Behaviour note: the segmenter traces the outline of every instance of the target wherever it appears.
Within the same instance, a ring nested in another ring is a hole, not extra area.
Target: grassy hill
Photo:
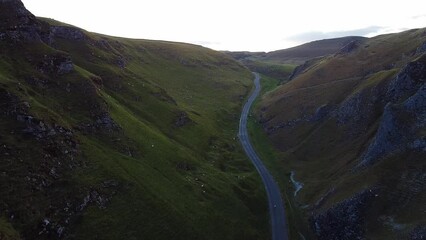
[[[220,239],[265,239],[269,235],[267,208],[264,191],[259,178],[240,148],[236,135],[241,105],[252,86],[252,75],[247,69],[225,54],[191,44],[118,38],[87,32],[81,29],[48,19],[37,19],[26,10],[20,1],[11,0],[0,2],[0,144],[0,239],[7,239]]]
[[[425,140],[426,118],[425,114],[426,44],[426,29],[418,29],[399,33],[379,36],[354,42],[334,54],[314,61],[291,81],[278,87],[265,95],[256,110],[256,116],[266,134],[278,152],[275,164],[280,169],[281,181],[286,187],[290,202],[293,221],[300,221],[298,230],[310,239],[420,239],[425,236],[426,228],[425,203]],[[289,176],[303,186],[297,193],[294,185],[288,182]]]
[[[366,39],[362,37],[344,37],[340,38],[319,40],[311,42],[287,49],[279,50],[266,53],[264,52],[224,52],[227,54],[238,60],[251,70],[272,78],[278,79],[282,83],[294,78],[294,73],[298,74],[298,73],[307,69],[312,63],[313,59],[319,59],[338,52],[346,47],[349,47],[357,42],[361,42]]]
[[[281,63],[294,64],[299,65],[310,59],[329,55],[337,52],[351,42],[356,41],[362,41],[366,39],[362,37],[352,36],[350,37],[346,37],[320,40],[314,41],[307,43],[294,47],[286,49],[269,52],[260,58],[264,61]]]

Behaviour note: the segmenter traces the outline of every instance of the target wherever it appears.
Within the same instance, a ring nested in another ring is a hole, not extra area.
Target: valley
[[[371,37],[352,36],[312,41],[295,47],[269,52],[217,51],[198,45],[180,42],[115,37],[92,32],[53,19],[34,16],[20,0],[0,0],[0,239],[190,239],[293,240],[398,239],[417,240],[426,238],[426,85],[426,29],[422,28]]]
[[[266,196],[257,173],[246,157],[236,138],[240,111],[243,101],[252,87],[252,74],[239,63],[223,54],[198,46],[182,43],[126,39],[91,33],[75,27],[48,19],[34,17],[19,1],[1,2],[0,81],[1,116],[0,121],[1,162],[0,213],[2,239],[137,239],[141,237],[151,239],[264,239],[269,233]]]

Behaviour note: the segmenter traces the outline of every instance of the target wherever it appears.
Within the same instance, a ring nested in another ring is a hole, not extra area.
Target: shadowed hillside
[[[269,138],[281,153],[281,166],[286,175],[299,182],[287,190],[289,196],[294,196],[291,201],[294,207],[298,208],[304,222],[301,226],[308,225],[310,229],[305,235],[310,239],[423,239],[426,235],[425,195],[426,123],[426,29],[418,29],[395,34],[383,35],[368,39],[359,39],[348,44],[335,54],[311,61],[309,66],[298,72],[293,79],[265,96],[257,109],[256,114]]]
[[[47,19],[37,19],[17,0],[1,0],[0,6],[0,239],[251,239],[265,239],[269,234],[265,196],[260,180],[235,139],[241,104],[251,88],[252,74],[235,60],[221,53],[190,44],[117,38],[87,32],[81,29]]]

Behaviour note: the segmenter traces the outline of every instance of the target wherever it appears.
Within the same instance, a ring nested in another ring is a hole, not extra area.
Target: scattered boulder
[[[409,236],[409,240],[425,240],[426,238],[426,226],[424,225],[420,225],[413,229]]]
[[[151,92],[152,95],[158,99],[162,101],[170,103],[170,104],[177,105],[176,101],[163,89],[161,88],[159,88],[158,91],[154,92]]]
[[[189,117],[187,113],[183,111],[178,113],[176,118],[173,123],[174,127],[178,128],[181,127],[185,126],[189,124],[194,123]]]
[[[180,162],[176,164],[176,169],[184,171],[192,171],[196,169],[193,165],[187,162]]]
[[[122,69],[124,69],[126,67],[127,63],[126,59],[123,56],[119,55],[116,60],[116,65]]]
[[[58,54],[50,55],[44,55],[40,62],[38,64],[38,68],[41,73],[48,74],[56,74],[61,75],[69,73],[74,70],[74,66],[70,56],[65,54],[59,53]]]
[[[121,128],[111,117],[108,112],[100,112],[102,113],[96,115],[91,123],[84,123],[79,125],[76,129],[87,133],[106,132],[110,132],[117,131],[121,130]]]

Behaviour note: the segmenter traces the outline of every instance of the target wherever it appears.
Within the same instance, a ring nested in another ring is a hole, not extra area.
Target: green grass
[[[65,168],[70,164],[67,159],[61,159],[63,174],[59,179],[52,179],[48,172],[57,162],[48,153],[44,144],[22,133],[24,123],[17,123],[14,115],[0,115],[1,142],[17,150],[17,157],[23,161],[1,161],[0,170],[7,169],[7,175],[1,179],[1,207],[6,205],[17,212],[17,218],[10,224],[24,236],[31,236],[45,218],[62,224],[65,220],[63,209],[70,203],[74,210],[90,192],[97,191],[107,202],[104,208],[93,201],[83,212],[73,213],[65,233],[78,239],[98,238],[103,239],[137,239],[141,238],[154,239],[265,239],[269,237],[268,215],[266,197],[260,180],[236,139],[239,116],[243,100],[250,91],[252,84],[252,74],[240,64],[223,54],[190,44],[116,38],[86,32],[88,40],[76,41],[60,38],[55,39],[55,49],[41,43],[23,47],[16,51],[8,50],[0,57],[0,90],[8,91],[21,101],[30,103],[29,114],[50,124],[58,124],[73,131],[72,139],[78,144],[77,166],[71,169]],[[59,54],[70,56],[74,64],[74,70],[68,74],[44,73],[38,69],[45,54],[49,56]],[[32,186],[26,180],[28,166],[39,177],[54,182],[51,187],[31,192]],[[106,114],[118,125],[119,129],[83,129],[96,123],[97,118]],[[184,126],[175,126],[176,119],[184,112],[192,120]],[[119,186],[104,188],[104,182],[115,181]],[[124,59],[125,67],[118,65],[116,59]],[[49,216],[49,206],[59,213]],[[49,24],[62,26],[63,24],[46,19]],[[56,146],[62,139],[48,143]],[[25,209],[28,204],[35,207]]]
[[[285,64],[273,62],[263,61],[259,59],[260,60],[243,60],[242,62],[252,71],[260,73],[268,77],[277,79],[281,83],[286,82],[293,71],[295,69],[297,65],[293,64]]]

